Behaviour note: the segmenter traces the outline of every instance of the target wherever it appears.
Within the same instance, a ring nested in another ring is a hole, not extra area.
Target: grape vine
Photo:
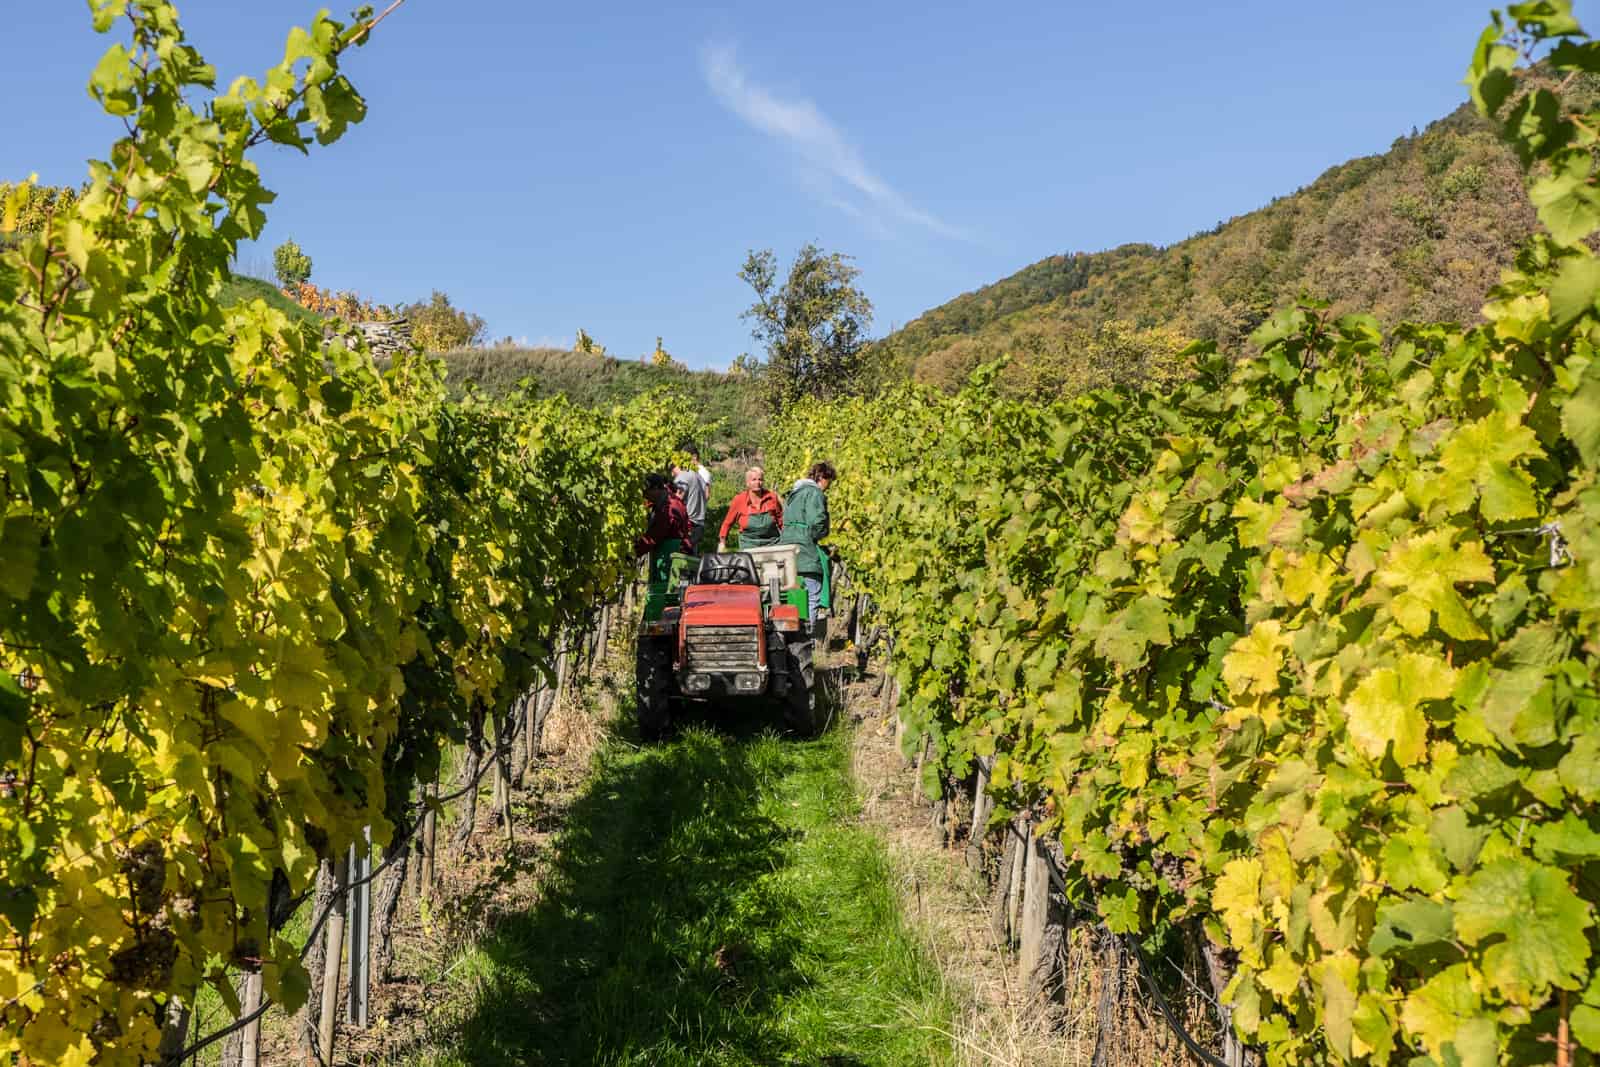
[[[1468,81],[1475,101],[1521,156],[1544,229],[1486,303],[1484,326],[1406,325],[1385,333],[1371,316],[1338,316],[1311,300],[1273,316],[1252,338],[1260,354],[1230,362],[1204,346],[1191,350],[1193,380],[1167,394],[1106,389],[1046,405],[999,399],[989,367],[955,396],[908,387],[881,398],[801,406],[776,426],[770,465],[790,472],[827,457],[842,471],[831,496],[836,540],[892,630],[905,719],[937,754],[924,766],[930,788],[990,756],[998,819],[1027,810],[1064,842],[1078,905],[1095,910],[1110,929],[1160,942],[1176,924],[1197,921],[1235,963],[1226,996],[1236,1029],[1274,1064],[1349,1063],[1445,1067],[1592,1062],[1600,1047],[1596,914],[1600,882],[1600,264],[1588,244],[1600,225],[1594,158],[1600,115],[1571,112],[1558,81],[1600,72],[1600,47],[1586,40],[1564,1],[1545,0],[1498,13],[1476,48]]]
[[[320,860],[341,854],[369,826],[380,845],[396,834],[414,782],[436,772],[440,750],[550,670],[558,634],[619,586],[639,517],[638,481],[689,429],[674,407],[655,398],[606,413],[579,411],[560,400],[446,401],[438,364],[405,356],[380,373],[365,351],[322,336],[261,301],[223,308],[217,299],[240,241],[260,236],[269,200],[248,152],[267,141],[303,149],[335,141],[366,109],[339,60],[368,37],[370,8],[341,23],[323,15],[289,34],[282,63],[217,93],[215,73],[186,39],[166,0],[94,0],[95,28],[128,30],[95,69],[90,90],[127,128],[77,197],[55,198],[41,216],[27,184],[8,189],[0,215],[0,601],[0,1058],[36,1064],[136,1064],[153,1059],[167,1005],[208,983],[232,1001],[228,968],[260,968],[268,997],[292,1010],[307,997],[307,978],[275,907],[308,891]]]

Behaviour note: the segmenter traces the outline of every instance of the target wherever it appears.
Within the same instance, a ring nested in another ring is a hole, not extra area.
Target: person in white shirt
[[[708,468],[703,465],[697,447],[689,446],[685,450],[691,458],[693,466],[700,479],[705,490],[709,492],[712,475]]]

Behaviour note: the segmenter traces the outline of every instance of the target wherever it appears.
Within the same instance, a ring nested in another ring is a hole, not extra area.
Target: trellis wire
[[[1115,935],[1133,956],[1146,986],[1149,990],[1159,1012],[1169,1027],[1194,1056],[1210,1067],[1231,1067],[1228,1063],[1204,1048],[1180,1021],[1167,1002],[1136,939],[1127,934]],[[1056,868],[1054,859],[1047,850],[1041,856],[1051,883],[1064,898],[1071,899],[1064,880]],[[1023,847],[1032,847],[1032,841],[1012,822],[1006,824],[1008,830],[1016,836]],[[1206,997],[1211,1003],[1217,1004],[1212,998]]]
[[[510,715],[510,728],[501,736],[497,735],[495,744],[488,752],[493,758],[485,759],[472,780],[452,793],[434,799],[430,806],[435,809],[479,787],[482,777],[491,769],[500,767],[500,759],[508,757],[519,732],[523,716]],[[263,993],[262,1002],[256,1010],[235,1020],[229,1025],[195,1041],[166,1062],[177,1064],[260,1019],[275,1002]],[[387,855],[381,864],[363,877],[346,885],[345,893],[370,884],[403,855],[406,847],[425,821],[424,812],[414,819],[404,833],[398,836],[386,850]],[[336,903],[337,895],[315,919],[297,958],[302,960],[315,944]],[[327,1062],[320,1049],[314,1049],[318,1063]]]

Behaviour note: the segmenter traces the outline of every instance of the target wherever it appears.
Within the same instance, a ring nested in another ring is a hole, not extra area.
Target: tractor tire
[[[665,740],[671,732],[671,701],[673,686],[670,649],[665,641],[644,640],[639,642],[636,655],[636,716],[641,739],[649,744]]]
[[[804,737],[814,737],[821,729],[815,690],[815,674],[813,664],[814,642],[809,640],[791,642],[786,648],[785,660],[786,688],[783,698],[783,712],[786,725],[797,734]]]

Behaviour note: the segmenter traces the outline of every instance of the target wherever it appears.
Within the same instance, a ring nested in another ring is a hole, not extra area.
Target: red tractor
[[[692,702],[751,700],[778,701],[790,728],[807,735],[817,732],[812,635],[805,594],[796,577],[797,546],[781,545],[699,557],[676,556],[668,577],[652,585],[648,592],[637,647],[636,678],[640,731],[646,740],[658,740],[670,729],[674,708]]]

